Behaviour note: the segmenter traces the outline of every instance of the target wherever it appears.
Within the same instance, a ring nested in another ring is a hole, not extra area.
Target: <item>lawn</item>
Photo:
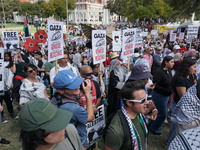
[[[5,105],[4,107],[5,111],[5,115],[8,121],[8,123],[6,124],[0,124],[0,137],[6,138],[6,139],[11,141],[11,144],[7,145],[4,145],[0,144],[0,150],[19,150],[21,146],[21,144],[19,140],[19,135],[20,129],[18,125],[18,121],[16,120],[10,119],[12,118],[8,115]],[[169,129],[170,125],[171,124],[164,124],[164,129],[163,127],[162,135],[160,136],[156,136],[150,133],[148,139],[148,150],[165,150],[165,141],[168,134]],[[101,140],[99,140],[98,144],[100,149],[103,150],[103,141]],[[15,108],[15,112],[18,113],[18,112],[16,109],[17,104],[15,102],[14,104]]]

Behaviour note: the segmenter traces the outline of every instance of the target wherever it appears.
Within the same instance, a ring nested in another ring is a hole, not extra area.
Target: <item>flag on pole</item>
[[[28,24],[28,18],[26,16],[24,19],[24,25],[23,30],[25,34],[24,33],[25,37],[30,37],[30,34]]]

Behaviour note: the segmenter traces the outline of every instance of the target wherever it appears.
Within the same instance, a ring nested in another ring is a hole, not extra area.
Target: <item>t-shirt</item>
[[[181,76],[176,80],[175,85],[175,90],[174,94],[175,92],[174,101],[175,103],[179,103],[177,102],[181,99],[180,98],[177,92],[176,87],[186,87],[186,90],[193,85],[194,85],[194,81],[193,80],[189,78],[185,78]]]
[[[130,147],[131,143],[131,139],[125,142],[122,140],[124,140],[124,136],[123,129],[120,118],[118,114],[118,112],[113,118],[106,132],[105,143],[105,144],[111,148],[121,150],[128,150]],[[146,141],[146,137],[145,136],[142,128],[137,117],[134,119],[132,119],[132,122],[135,126],[137,130],[141,140],[142,148],[144,150],[146,150],[145,145]]]
[[[74,150],[73,145],[76,149],[77,150],[84,150],[84,149],[80,141],[80,139],[76,129],[74,126],[75,125],[69,124],[66,128],[66,130],[68,137],[67,137],[62,141],[58,143],[57,144],[52,150]],[[20,150],[26,150],[22,148],[21,148]],[[70,138],[70,142],[69,140]]]

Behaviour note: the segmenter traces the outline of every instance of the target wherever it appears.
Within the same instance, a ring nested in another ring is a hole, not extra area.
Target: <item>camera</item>
[[[87,86],[87,84],[84,80],[83,84],[84,82],[84,86]],[[83,89],[82,83],[80,86],[80,89]]]

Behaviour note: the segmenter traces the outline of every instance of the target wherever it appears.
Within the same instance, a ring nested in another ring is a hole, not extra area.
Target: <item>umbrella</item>
[[[81,24],[82,30],[84,34],[88,39],[92,39],[92,30],[97,30],[87,25],[83,24]],[[109,45],[112,41],[112,37],[111,39],[109,36],[106,36],[107,45],[108,43]]]

